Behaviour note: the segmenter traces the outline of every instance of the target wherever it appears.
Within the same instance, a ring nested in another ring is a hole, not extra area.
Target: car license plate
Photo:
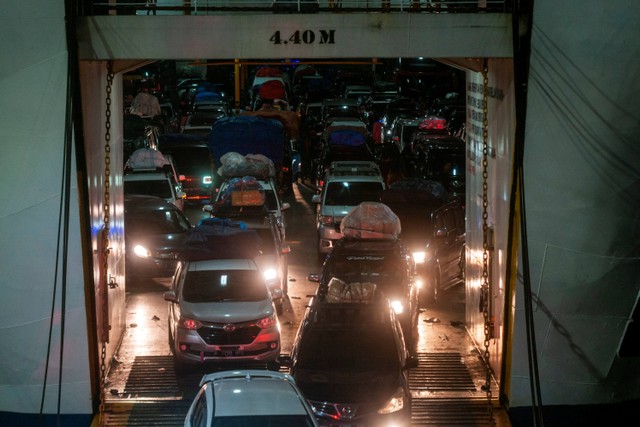
[[[221,348],[220,352],[223,357],[227,357],[240,356],[244,354],[244,352],[239,348],[241,347],[223,347],[225,348]]]

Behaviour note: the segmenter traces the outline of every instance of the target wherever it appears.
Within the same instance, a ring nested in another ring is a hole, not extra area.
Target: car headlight
[[[403,313],[404,309],[404,304],[399,300],[392,300],[391,302],[391,306],[396,314],[399,315]]]
[[[396,391],[390,399],[378,412],[380,414],[387,414],[397,412],[401,410],[405,407],[407,397],[403,388],[399,386]]]
[[[417,264],[421,264],[425,262],[426,256],[426,252],[422,251],[417,251],[419,252],[413,252],[412,255],[415,263]]]
[[[185,329],[191,330],[195,330],[199,329],[202,325],[200,321],[197,320],[184,317],[180,317],[179,322],[179,326]]]
[[[265,270],[264,269],[263,276],[265,279],[265,280],[269,281],[273,280],[277,278],[277,271],[273,268],[269,268]]]
[[[259,328],[264,329],[266,329],[276,324],[277,322],[275,315],[271,315],[263,318],[257,321],[256,324]]]
[[[329,216],[321,215],[319,218],[319,222],[323,225],[331,225],[335,222],[335,218],[333,216]]]
[[[145,247],[141,245],[135,245],[133,249],[134,254],[139,257],[143,258],[147,258],[151,257],[151,252]]]

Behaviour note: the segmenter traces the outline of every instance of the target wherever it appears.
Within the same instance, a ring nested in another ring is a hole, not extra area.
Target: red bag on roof
[[[274,67],[270,67],[266,66],[268,67],[263,67],[259,68],[256,72],[256,76],[259,77],[278,77],[282,76],[283,72],[281,69]]]
[[[277,80],[271,80],[262,84],[259,89],[258,96],[262,99],[286,99],[286,94],[284,85],[281,81]]]

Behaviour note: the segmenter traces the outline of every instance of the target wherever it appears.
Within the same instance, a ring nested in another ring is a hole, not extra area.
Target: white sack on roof
[[[162,153],[156,149],[148,148],[142,148],[133,152],[127,161],[125,168],[136,169],[152,169],[161,168],[166,165],[170,164]]]
[[[130,108],[130,113],[145,117],[154,117],[160,115],[162,113],[159,101],[157,97],[148,93],[144,92],[139,92],[136,96],[133,101]]]

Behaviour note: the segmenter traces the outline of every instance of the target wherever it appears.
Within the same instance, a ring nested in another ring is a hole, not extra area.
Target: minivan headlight
[[[334,217],[332,216],[321,215],[319,218],[319,222],[324,225],[332,225],[335,221]]]
[[[142,245],[139,245],[139,244],[134,246],[133,251],[135,255],[141,258],[147,258],[151,257],[151,253],[147,248]]]
[[[403,313],[404,309],[404,305],[402,301],[398,300],[392,300],[391,302],[391,306],[396,314],[399,315],[400,315]]]
[[[405,400],[407,397],[403,388],[402,387],[398,387],[393,395],[387,402],[384,407],[377,411],[380,414],[388,414],[392,413],[397,412],[403,409],[406,403]]]
[[[256,322],[256,325],[262,329],[266,329],[276,324],[276,319],[275,315],[270,315],[272,316],[268,316],[261,319]]]
[[[277,277],[277,271],[273,268],[268,268],[263,271],[263,278],[264,276],[265,280],[270,281],[275,280]]]

